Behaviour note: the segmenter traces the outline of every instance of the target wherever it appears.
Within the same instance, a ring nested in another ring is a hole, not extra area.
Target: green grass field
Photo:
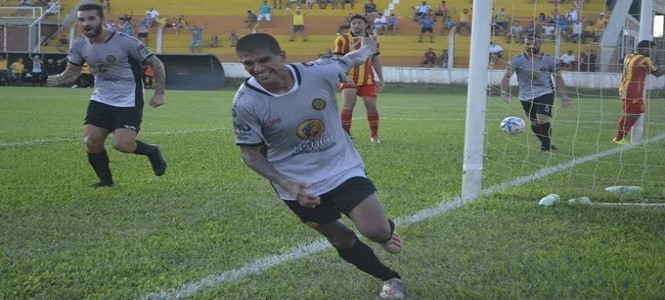
[[[278,200],[268,183],[243,165],[233,139],[229,109],[234,90],[208,92],[168,91],[166,106],[156,109],[146,107],[140,140],[161,145],[170,166],[165,177],[154,177],[146,158],[109,151],[116,187],[101,189],[88,188],[96,179],[87,161],[82,140],[82,123],[91,89],[0,88],[0,289],[0,299],[114,299],[173,298],[178,290],[191,299],[376,299],[381,283],[341,260],[312,230],[305,226]],[[556,109],[553,140],[560,150],[552,154],[541,154],[535,136],[529,132],[510,137],[497,129],[500,120],[509,115],[523,116],[517,100],[508,106],[496,98],[490,99],[487,111],[484,178],[485,198],[451,210],[442,207],[461,193],[466,97],[452,89],[434,88],[421,93],[405,88],[380,95],[382,144],[370,144],[362,105],[357,106],[353,130],[356,143],[390,217],[399,220],[405,249],[395,257],[373,247],[384,262],[400,271],[406,283],[408,299],[662,299],[665,292],[665,208],[648,206],[571,206],[562,203],[548,208],[536,204],[541,197],[555,192],[565,199],[587,196],[595,202],[628,203],[665,203],[665,141],[665,108],[654,100],[645,138],[651,143],[619,149],[611,143],[619,113],[619,101],[614,97],[576,98],[573,110]],[[642,194],[614,195],[603,191],[608,185],[642,185]],[[520,181],[516,177],[537,174]],[[306,245],[305,252],[293,250]]]

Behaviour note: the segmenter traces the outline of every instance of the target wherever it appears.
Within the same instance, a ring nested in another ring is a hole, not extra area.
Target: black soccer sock
[[[150,145],[147,144],[138,140],[136,140],[136,144],[137,146],[133,153],[139,155],[143,155],[150,156],[158,152],[157,147]]]
[[[384,281],[394,278],[401,278],[399,274],[381,263],[370,247],[357,239],[355,243],[351,248],[343,249],[336,248],[339,255],[346,261],[352,264],[362,271],[371,275]]]
[[[96,153],[87,153],[89,162],[100,180],[101,183],[107,183],[105,184],[113,183],[111,171],[109,165],[109,158],[105,149],[100,152]]]
[[[543,139],[541,131],[541,126],[539,125],[531,125],[531,128],[532,130],[540,141],[543,143]]]
[[[551,125],[548,121],[548,123],[544,123],[540,124],[540,127],[542,139],[541,138],[542,144],[542,148],[545,149],[550,149],[551,147]]]

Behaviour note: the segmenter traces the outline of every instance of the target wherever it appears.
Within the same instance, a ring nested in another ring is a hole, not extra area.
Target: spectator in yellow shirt
[[[307,41],[307,37],[305,29],[304,20],[304,16],[311,10],[307,9],[305,12],[301,12],[300,8],[296,6],[295,14],[291,13],[289,7],[286,8],[287,13],[293,17],[293,27],[291,35],[289,41],[294,41],[296,36],[299,32],[303,37],[303,41]]]
[[[23,74],[25,73],[25,66],[23,62],[22,58],[17,58],[14,63],[11,64],[10,67],[12,75],[12,79],[14,83],[15,84],[20,83],[23,78]]]
[[[0,53],[0,80],[2,80],[7,87],[11,84],[11,79],[10,74],[8,68],[8,55],[5,53]]]

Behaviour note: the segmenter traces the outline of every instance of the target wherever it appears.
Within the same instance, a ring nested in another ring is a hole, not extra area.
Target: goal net
[[[618,126],[622,104],[617,91],[622,74],[622,56],[635,50],[636,38],[630,35],[638,31],[630,17],[620,21],[623,29],[619,33],[609,30],[613,8],[605,6],[605,1],[560,1],[566,3],[555,3],[548,1],[511,0],[507,1],[494,1],[492,41],[503,49],[500,57],[496,57],[488,72],[489,80],[483,168],[483,187],[497,190],[501,194],[511,197],[524,197],[536,200],[549,194],[557,194],[564,200],[588,196],[593,202],[640,203],[662,202],[665,197],[665,110],[662,78],[656,78],[650,75],[648,79],[642,143],[618,145],[613,142]],[[572,108],[562,109],[559,95],[555,98],[551,123],[553,144],[558,149],[550,152],[541,152],[541,143],[534,133],[517,96],[516,74],[511,77],[511,104],[501,101],[499,84],[511,57],[524,53],[523,36],[532,30],[532,25],[542,38],[541,51],[560,60],[563,77],[573,104]],[[509,116],[516,116],[525,120],[527,125],[521,134],[510,135],[502,132],[499,127],[501,120]],[[497,24],[502,20],[499,12],[505,13],[512,18],[507,24]],[[662,67],[662,50],[652,60]],[[632,190],[620,187],[640,187]]]

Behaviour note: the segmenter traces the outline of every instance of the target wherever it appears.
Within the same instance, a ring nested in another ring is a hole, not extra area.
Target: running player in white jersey
[[[401,239],[394,230],[394,223],[388,220],[376,193],[376,188],[366,176],[363,162],[341,124],[336,96],[336,88],[349,69],[365,62],[376,50],[376,42],[368,38],[363,38],[363,47],[338,58],[323,59],[308,63],[285,64],[286,57],[278,43],[271,35],[259,33],[245,36],[236,44],[236,52],[251,77],[242,84],[235,97],[232,109],[236,144],[240,147],[243,160],[254,171],[268,179],[286,205],[306,224],[327,238],[343,259],[365,272],[385,282],[380,294],[381,298],[401,298],[404,294],[404,285],[398,273],[381,263],[369,246],[360,241],[352,230],[339,220],[342,213],[351,219],[360,233],[370,240],[379,243],[390,253],[398,253],[401,249]]]
[[[85,119],[85,143],[88,155],[88,160],[100,180],[93,187],[114,186],[107,153],[104,148],[104,143],[109,134],[113,132],[113,147],[118,151],[148,156],[155,175],[160,176],[165,173],[167,165],[158,147],[136,140],[142,119],[144,100],[141,62],[150,65],[154,70],[155,92],[150,102],[150,106],[157,107],[165,104],[164,95],[165,73],[163,63],[135,38],[120,32],[107,30],[103,27],[104,21],[103,8],[97,4],[81,4],[78,9],[78,19],[80,28],[84,36],[75,41],[68,56],[68,66],[62,74],[49,76],[48,83],[51,87],[73,82],[80,75],[82,65],[87,62],[95,76],[95,86]]]
[[[526,47],[525,52],[515,56],[510,61],[501,83],[501,97],[506,103],[510,103],[509,83],[513,73],[517,73],[517,78],[519,90],[518,97],[526,114],[531,122],[532,130],[541,142],[541,151],[547,152],[558,149],[551,142],[551,119],[555,88],[562,102],[562,108],[571,108],[571,101],[567,94],[565,83],[560,72],[560,67],[556,59],[546,54],[540,52],[540,37],[528,36],[524,39]],[[556,88],[551,80],[553,76],[556,83]]]

